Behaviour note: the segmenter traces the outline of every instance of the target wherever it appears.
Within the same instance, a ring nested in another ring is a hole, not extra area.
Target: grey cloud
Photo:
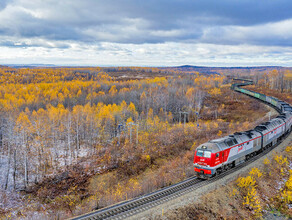
[[[256,45],[275,46],[273,45],[282,46],[292,46],[292,19],[288,19],[290,20],[286,20],[273,23],[269,23],[261,25],[249,26],[221,26],[206,28],[202,37],[199,41],[206,43],[221,44],[230,45],[247,44]]]
[[[264,3],[252,0],[235,1],[231,0],[208,0],[202,1],[180,0],[149,0],[145,1],[139,0],[109,0],[105,1],[85,0],[80,1],[74,0],[52,0],[48,1],[40,0],[15,0],[10,2],[1,0],[0,7],[0,35],[7,38],[16,37],[20,41],[27,38],[38,38],[53,41],[70,41],[93,44],[101,42],[131,43],[135,44],[173,42],[181,41],[188,42],[222,44],[241,44],[245,42],[252,44],[275,45],[286,45],[291,46],[291,38],[286,39],[283,35],[274,35],[270,38],[261,34],[254,36],[246,31],[242,32],[239,27],[253,27],[278,22],[292,18],[292,3],[288,0],[280,0],[276,1],[268,0]],[[234,28],[239,34],[232,33],[232,37],[227,37]],[[265,34],[270,34],[267,28]]]
[[[6,40],[0,39],[0,46],[9,47],[27,48],[30,47],[37,47],[52,48],[67,49],[71,47],[72,46],[68,43],[56,41],[52,41],[33,39],[34,40],[28,39],[20,41],[16,40]]]

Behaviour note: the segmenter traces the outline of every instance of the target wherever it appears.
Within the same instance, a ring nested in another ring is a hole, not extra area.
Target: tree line
[[[3,83],[0,89],[0,110],[2,139],[0,153],[4,156],[0,158],[5,165],[0,169],[5,169],[2,189],[12,188],[17,189],[24,188],[33,183],[37,183],[45,177],[59,172],[65,166],[75,163],[81,157],[98,154],[107,154],[108,146],[113,144],[119,146],[132,146],[137,143],[147,145],[147,138],[151,132],[156,132],[160,129],[165,129],[171,124],[184,120],[187,115],[187,121],[196,121],[203,105],[204,97],[209,94],[215,95],[220,93],[220,86],[224,81],[224,76],[206,76],[198,74],[181,76],[154,77],[122,81],[118,78],[112,77],[102,71],[95,73],[98,69],[91,69],[75,74],[81,70],[63,69],[18,69],[14,70],[4,68],[1,80],[13,73],[9,83]],[[95,77],[79,77],[90,71],[94,72]],[[20,79],[16,81],[18,73]],[[188,113],[182,116],[181,112]]]

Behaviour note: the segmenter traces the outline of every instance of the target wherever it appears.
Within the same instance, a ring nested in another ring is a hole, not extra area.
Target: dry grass
[[[164,214],[164,216],[157,216],[153,219],[254,219],[258,218],[266,212],[266,210],[270,211],[273,210],[283,214],[283,216],[292,217],[292,210],[289,205],[289,202],[285,201],[283,197],[283,191],[287,188],[286,184],[289,177],[289,170],[291,170],[289,166],[292,162],[292,152],[287,150],[281,153],[282,156],[280,160],[275,153],[270,161],[264,160],[264,164],[260,170],[263,176],[257,177],[253,176],[257,183],[253,186],[245,186],[251,189],[253,187],[256,191],[256,195],[259,199],[260,203],[259,204],[262,210],[258,215],[250,205],[244,204],[247,196],[246,191],[238,185],[240,177],[238,180],[230,182],[225,186],[212,191],[204,195],[196,202],[187,206],[170,211]],[[248,173],[242,174],[242,176],[254,175],[250,172]],[[285,162],[285,158],[287,158],[287,162]]]

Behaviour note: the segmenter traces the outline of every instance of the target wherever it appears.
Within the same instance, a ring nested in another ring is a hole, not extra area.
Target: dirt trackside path
[[[217,181],[206,186],[200,188],[173,200],[167,202],[157,206],[156,207],[128,218],[129,219],[154,219],[156,215],[161,215],[161,214],[173,209],[185,206],[199,200],[200,196],[213,190],[225,185],[231,181],[237,179],[240,175],[249,170],[253,167],[263,167],[263,160],[266,158],[271,158],[274,153],[284,151],[286,146],[289,146],[292,142],[292,132],[281,144],[266,155],[262,157],[254,162],[239,170]]]

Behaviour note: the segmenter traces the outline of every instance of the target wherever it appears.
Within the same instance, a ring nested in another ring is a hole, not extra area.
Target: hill
[[[187,65],[183,65],[181,66],[169,67],[163,68],[161,69],[165,69],[172,70],[186,72],[199,72],[205,74],[237,74],[254,75],[255,73],[259,74],[272,71],[273,70],[283,71],[292,70],[292,67],[271,66],[267,66],[241,67],[215,67],[197,66]]]

